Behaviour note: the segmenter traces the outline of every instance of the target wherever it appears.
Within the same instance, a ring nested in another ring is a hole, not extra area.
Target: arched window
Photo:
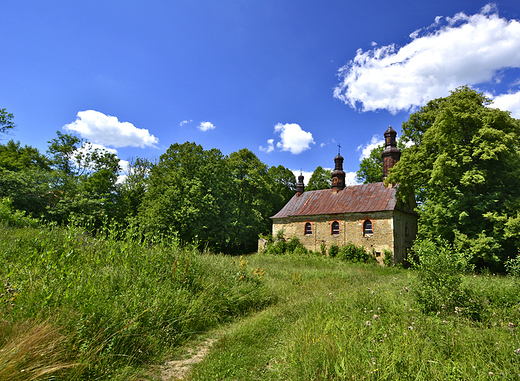
[[[305,230],[304,234],[307,235],[313,234],[312,233],[312,226],[310,222],[307,222],[305,225]]]
[[[373,233],[373,228],[372,221],[367,219],[367,220],[364,221],[363,226],[363,234],[364,236],[368,235],[372,235]]]
[[[331,234],[334,235],[339,235],[340,231],[340,225],[338,221],[333,221],[331,227]]]

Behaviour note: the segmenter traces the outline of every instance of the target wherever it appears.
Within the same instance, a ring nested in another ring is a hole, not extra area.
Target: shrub
[[[0,201],[0,222],[8,226],[17,227],[34,227],[38,226],[39,222],[37,219],[30,218],[25,216],[25,212],[17,210],[13,210],[12,205],[12,200],[9,198],[2,198]]]
[[[517,256],[516,258],[508,258],[505,263],[505,267],[508,274],[513,277],[518,278],[520,278],[520,257]]]
[[[413,246],[414,256],[411,260],[413,267],[419,271],[413,294],[416,301],[425,313],[444,313],[465,315],[475,320],[479,320],[483,310],[482,303],[477,302],[478,297],[470,290],[463,285],[463,273],[472,269],[469,256],[458,251],[446,241],[441,239],[434,240],[417,240]]]
[[[329,251],[329,256],[333,258],[337,256],[339,252],[339,247],[336,245],[334,244],[330,246]]]
[[[391,251],[385,249],[383,252],[384,255],[383,260],[384,265],[388,267],[393,265],[393,255]]]
[[[354,244],[349,242],[344,246],[340,247],[337,257],[341,260],[348,262],[367,262],[372,258],[365,250],[362,246],[357,246]]]

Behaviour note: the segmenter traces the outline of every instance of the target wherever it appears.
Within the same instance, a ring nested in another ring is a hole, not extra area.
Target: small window
[[[371,221],[367,219],[367,220],[364,221],[363,226],[363,235],[371,235],[373,234],[373,230],[372,221]]]
[[[335,222],[332,222],[331,230],[331,234],[334,235],[339,235],[340,231],[340,225],[338,221],[333,221]]]
[[[312,234],[312,226],[310,222],[307,222],[305,225],[305,235],[309,235]]]

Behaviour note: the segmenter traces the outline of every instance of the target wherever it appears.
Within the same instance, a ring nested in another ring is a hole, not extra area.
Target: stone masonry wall
[[[299,238],[301,242],[307,249],[319,251],[322,243],[325,243],[327,249],[334,244],[340,247],[350,242],[364,247],[366,251],[370,252],[374,251],[379,262],[382,262],[383,250],[389,250],[397,258],[394,252],[394,244],[395,234],[399,237],[401,233],[394,233],[394,211],[385,211],[366,214],[358,213],[339,215],[323,215],[308,217],[294,217],[275,220],[273,224],[273,236],[276,236],[279,231],[283,229],[285,239],[289,239],[295,236]],[[366,219],[372,220],[373,234],[369,235],[363,235],[363,224]],[[339,235],[332,235],[332,223],[337,220],[340,225],[340,230]],[[312,234],[305,235],[305,225],[308,221],[312,226]],[[405,219],[401,216],[399,221],[402,225]]]

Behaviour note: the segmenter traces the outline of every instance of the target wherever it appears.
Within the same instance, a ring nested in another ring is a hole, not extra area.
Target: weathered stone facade
[[[395,210],[366,213],[355,213],[290,217],[275,219],[273,225],[273,236],[277,236],[282,229],[285,240],[296,236],[304,246],[310,250],[319,251],[324,243],[327,249],[332,245],[343,246],[350,242],[356,245],[364,247],[367,252],[375,254],[377,260],[382,263],[384,252],[386,250],[392,253],[395,263],[401,263],[406,257],[407,252],[413,244],[413,239],[417,232],[417,219],[415,214]],[[366,220],[372,222],[372,234],[365,234],[363,227]],[[334,234],[332,227],[333,222],[339,222],[339,234]],[[310,222],[312,234],[306,234],[305,224]]]

